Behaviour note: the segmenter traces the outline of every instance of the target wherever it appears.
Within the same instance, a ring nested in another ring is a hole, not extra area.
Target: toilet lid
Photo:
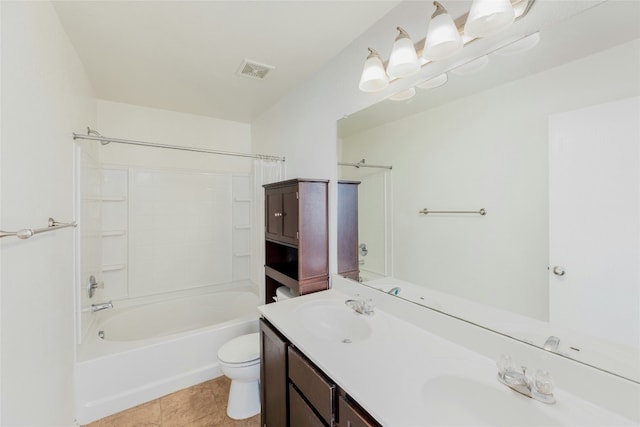
[[[234,338],[223,345],[218,352],[218,359],[223,362],[228,363],[246,363],[260,358],[260,342],[259,333],[252,333]]]

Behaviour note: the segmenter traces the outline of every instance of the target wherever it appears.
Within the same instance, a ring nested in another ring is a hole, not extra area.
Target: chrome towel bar
[[[14,236],[20,239],[26,240],[34,235],[46,232],[69,227],[76,227],[77,223],[74,221],[70,223],[62,223],[57,221],[52,218],[49,218],[47,227],[40,228],[34,229],[21,229],[17,231],[13,232],[0,231],[0,238]]]
[[[425,214],[423,215],[432,214],[478,214],[483,216],[487,214],[485,209],[481,209],[477,211],[431,211],[426,208],[419,211],[419,214]]]

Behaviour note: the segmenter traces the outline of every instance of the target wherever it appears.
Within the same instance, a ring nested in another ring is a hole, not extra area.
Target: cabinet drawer
[[[296,389],[292,384],[289,384],[289,418],[290,426],[303,427],[325,427],[325,425],[322,421],[300,395]]]
[[[374,421],[349,402],[344,396],[341,396],[337,399],[339,400],[338,427],[379,427],[379,424]]]
[[[288,350],[289,364],[289,378],[322,417],[327,424],[332,425],[335,403],[336,386],[303,356],[290,346]]]

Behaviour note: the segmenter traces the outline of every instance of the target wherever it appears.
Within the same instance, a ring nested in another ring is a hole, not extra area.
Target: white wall
[[[79,59],[60,25],[52,5],[47,2],[2,2],[1,56],[2,64],[1,226],[7,230],[45,226],[48,216],[63,221],[74,220],[73,175],[74,144],[70,133],[95,123],[95,102],[91,88]],[[74,339],[74,229],[66,229],[35,236],[26,242],[7,237],[1,241],[1,334],[2,363],[1,368],[2,406],[0,424],[10,426],[71,426],[74,422],[73,387]]]
[[[640,49],[640,41],[636,40],[550,70],[454,101],[344,139],[342,149],[346,160],[365,157],[370,164],[393,164],[394,277],[542,320],[549,319],[548,260],[548,116],[553,113],[631,96],[639,92],[637,53]],[[487,216],[421,216],[416,213],[423,208],[434,210],[487,210]]]
[[[244,153],[251,153],[251,128],[248,124],[202,116],[119,103],[102,100],[97,101],[97,126],[95,130],[108,137],[139,140],[156,143]],[[245,158],[194,153],[171,150],[115,144],[110,144],[101,148],[101,162],[105,164],[114,164],[159,167],[244,172],[251,172],[251,160]],[[100,144],[88,141],[84,144]]]

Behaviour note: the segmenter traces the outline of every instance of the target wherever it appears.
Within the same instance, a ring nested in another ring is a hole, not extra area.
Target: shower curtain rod
[[[104,137],[96,131],[90,128],[87,128],[87,135],[80,134],[73,132],[73,139],[76,140],[81,139],[85,140],[100,141],[102,145],[106,145],[110,143],[126,144],[149,147],[160,148],[185,151],[223,155],[242,157],[265,160],[285,161],[284,157],[273,156],[269,155],[253,154],[215,150],[192,147],[187,147],[134,140],[116,138]]]
[[[366,164],[362,162],[354,163],[337,162],[339,166],[350,166],[358,168],[376,168],[393,170],[392,166],[384,165],[376,165]]]

